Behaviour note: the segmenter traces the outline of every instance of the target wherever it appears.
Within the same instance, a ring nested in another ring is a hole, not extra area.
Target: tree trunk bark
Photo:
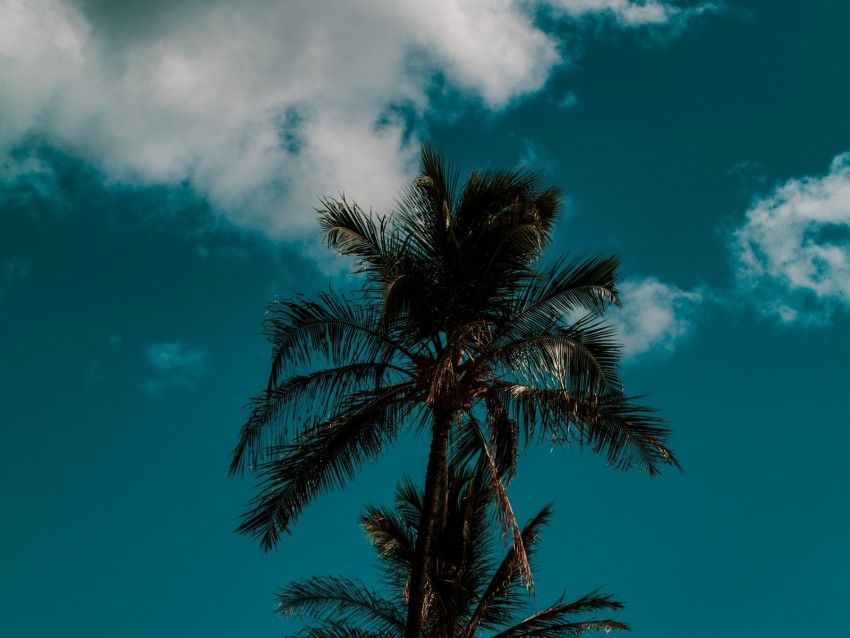
[[[408,599],[408,613],[405,631],[405,638],[419,638],[422,629],[425,589],[433,524],[438,515],[441,501],[445,499],[448,437],[452,417],[451,412],[435,408],[433,412],[432,439],[426,473],[423,497],[423,509],[418,528],[413,564],[411,570]]]

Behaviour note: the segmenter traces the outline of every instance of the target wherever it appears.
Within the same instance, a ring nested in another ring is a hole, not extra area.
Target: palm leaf
[[[375,218],[371,213],[367,215],[355,204],[349,204],[343,196],[339,201],[326,197],[321,200],[323,208],[318,211],[320,227],[323,231],[325,243],[333,250],[356,259],[355,270],[367,273],[379,281],[383,281],[390,271],[400,251],[395,236],[390,233],[387,217]]]
[[[514,377],[541,387],[563,388],[589,394],[596,394],[608,391],[619,391],[622,386],[619,373],[620,345],[615,341],[615,328],[593,320],[593,316],[588,315],[567,328],[551,326],[537,333],[525,335],[492,350],[477,358],[474,365],[485,366],[497,364]]]
[[[277,597],[276,612],[281,615],[304,615],[324,621],[341,622],[360,627],[366,626],[370,631],[385,635],[390,633],[403,631],[405,619],[402,611],[396,603],[390,602],[364,586],[362,582],[353,579],[330,577],[314,577],[307,580],[290,583]]]
[[[399,638],[404,634],[400,633],[385,633],[366,630],[346,623],[334,622],[329,622],[324,625],[317,627],[305,627],[290,638]]]
[[[385,447],[395,441],[401,423],[417,405],[409,399],[409,384],[402,384],[384,389],[375,396],[367,396],[353,402],[349,409],[327,421],[305,430],[290,443],[272,450],[274,458],[259,466],[260,491],[237,531],[251,535],[259,540],[262,548],[267,551],[273,547],[292,522],[316,495],[340,487],[359,470],[364,462],[378,457]]]
[[[468,623],[464,638],[471,638],[479,626],[492,628],[510,620],[525,602],[520,594],[521,585],[522,559],[512,546],[493,574],[486,589],[481,595],[477,606]],[[551,519],[551,505],[547,505],[521,529],[522,545],[528,557],[532,554],[539,538],[540,530]]]
[[[369,506],[360,520],[361,526],[366,533],[368,539],[378,553],[387,584],[402,590],[406,587],[415,552],[415,536],[416,522],[411,523],[406,520],[403,513],[378,506]]]
[[[599,396],[575,394],[566,389],[541,389],[519,384],[504,383],[497,392],[511,417],[524,426],[527,433],[533,433],[539,423],[541,436],[548,436],[556,442],[564,443],[573,440],[590,447],[593,452],[606,454],[609,463],[623,470],[638,467],[645,469],[652,475],[659,473],[663,465],[680,467],[677,459],[665,444],[671,433],[663,419],[657,417],[654,409],[636,404],[641,397],[629,397],[616,392]]]
[[[577,614],[605,610],[619,610],[623,606],[609,595],[601,595],[596,592],[592,592],[576,601],[564,604],[560,601],[549,607],[531,616],[510,628],[494,635],[493,638],[525,638],[533,636],[541,638],[557,638],[565,636],[578,636],[589,630],[602,630],[607,633],[613,629],[630,630],[629,626],[624,623],[613,620],[595,620],[573,621],[568,618]]]
[[[366,361],[313,372],[306,375],[294,375],[273,389],[264,391],[254,397],[250,414],[240,433],[239,441],[233,452],[230,470],[231,475],[242,474],[246,463],[256,464],[263,451],[274,444],[279,445],[290,432],[289,424],[310,425],[323,420],[330,414],[337,412],[352,394],[380,387],[388,372],[393,371],[402,375],[408,375],[406,370],[387,363]],[[273,435],[268,432],[273,426],[277,426]]]
[[[533,593],[534,589],[531,567],[522,535],[515,517],[500,470],[496,462],[485,437],[476,419],[470,413],[469,420],[469,426],[475,433],[479,442],[480,456],[489,474],[490,485],[495,495],[496,511],[504,526],[506,537],[510,536],[512,540],[511,550],[515,555],[520,576]]]
[[[269,391],[273,390],[281,381],[282,376],[304,367],[314,366],[318,357],[333,364],[375,361],[387,361],[397,353],[407,353],[406,349],[383,333],[380,326],[380,313],[374,306],[360,303],[331,291],[320,294],[313,300],[301,298],[277,303],[269,309],[265,324],[266,335],[273,344],[271,369],[268,384]]]

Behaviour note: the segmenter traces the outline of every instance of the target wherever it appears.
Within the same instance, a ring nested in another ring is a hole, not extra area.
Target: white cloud
[[[834,158],[827,175],[789,180],[775,189],[770,195],[754,203],[747,212],[743,223],[730,237],[739,290],[760,307],[761,312],[786,324],[827,324],[837,308],[850,309],[850,152]]]
[[[684,8],[661,0],[551,0],[551,4],[555,10],[577,18],[612,18],[623,27],[660,26],[664,25],[679,28],[695,17],[705,13],[716,12],[721,9],[721,2],[702,2]]]
[[[416,122],[433,110],[434,77],[441,77],[448,92],[479,101],[486,108],[498,111],[520,97],[538,92],[564,60],[564,50],[556,36],[533,21],[536,8],[557,5],[560,21],[597,14],[616,15],[619,28],[678,21],[682,10],[659,0],[641,3],[612,0],[557,1],[485,0],[386,3],[381,1],[270,3],[264,0],[134,3],[58,0],[0,0],[0,155],[31,135],[98,164],[110,179],[127,182],[188,183],[234,222],[278,236],[299,238],[314,230],[312,209],[320,195],[340,192],[380,210],[388,207],[413,170],[418,143]]]
[[[157,394],[169,387],[178,386],[192,387],[194,383],[206,369],[206,352],[200,349],[189,348],[181,341],[165,342],[151,344],[146,350],[146,355],[149,363],[154,369],[156,377],[147,379],[144,384],[145,389],[152,394]]]
[[[693,329],[699,312],[705,300],[704,293],[696,290],[688,291],[661,282],[655,278],[633,279],[622,281],[620,288],[623,308],[612,315],[612,321],[618,328],[624,349],[624,358],[631,359],[647,353],[672,352],[675,348]]]

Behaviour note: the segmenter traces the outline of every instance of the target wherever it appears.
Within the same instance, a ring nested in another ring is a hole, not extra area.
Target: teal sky
[[[539,604],[602,586],[628,604],[618,618],[633,625],[635,638],[786,637],[836,635],[850,603],[850,431],[846,411],[850,371],[850,2],[833,1],[495,0],[420,3],[126,2],[107,0],[0,0],[0,432],[5,459],[0,468],[0,634],[11,637],[279,636],[298,626],[272,615],[273,593],[290,580],[329,573],[374,580],[372,553],[356,521],[365,503],[388,503],[400,474],[424,475],[425,440],[406,440],[344,490],[318,500],[270,555],[233,532],[253,485],[225,476],[247,400],[264,382],[269,353],[259,328],[270,300],[358,283],[320,243],[313,210],[321,194],[341,194],[383,212],[413,172],[420,142],[431,139],[467,171],[473,167],[525,163],[565,189],[569,202],[551,253],[619,253],[625,310],[612,316],[625,343],[628,392],[646,393],[676,431],[672,444],[684,467],[656,478],[616,471],[577,449],[534,449],[525,456],[510,494],[520,519],[554,500],[556,516],[543,538],[537,582]]]

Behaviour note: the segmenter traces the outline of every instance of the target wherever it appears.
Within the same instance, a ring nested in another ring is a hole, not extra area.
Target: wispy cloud
[[[519,164],[534,170],[547,174],[552,173],[556,166],[556,162],[552,154],[539,143],[529,138],[523,139],[523,151],[519,159]]]
[[[146,355],[149,363],[154,369],[154,377],[146,379],[144,383],[145,389],[152,394],[158,394],[168,388],[177,386],[192,387],[196,381],[206,369],[206,351],[199,349],[191,348],[181,341],[153,343],[146,350]]]
[[[571,90],[564,93],[556,103],[559,108],[565,110],[573,109],[579,106],[580,102],[578,94]]]
[[[27,278],[30,272],[30,262],[27,260],[14,258],[0,263],[0,300],[2,300],[8,288]]]
[[[706,299],[705,293],[699,290],[687,291],[650,277],[646,278],[633,278],[623,281],[620,286],[623,309],[612,314],[612,321],[618,328],[624,348],[623,352],[625,360],[632,360],[643,355],[665,353],[671,353],[695,328],[699,313]]]
[[[83,372],[83,381],[85,385],[90,387],[98,385],[104,381],[104,376],[103,367],[99,361],[95,359],[92,359],[87,362]]]
[[[576,18],[611,19],[623,27],[665,26],[677,30],[685,27],[689,21],[705,13],[716,13],[722,9],[722,2],[699,2],[684,6],[660,0],[551,0],[550,4],[556,10]]]
[[[540,91],[554,72],[565,65],[567,54],[555,31],[535,21],[538,8],[551,9],[556,23],[612,14],[611,28],[630,28],[650,24],[674,26],[697,9],[679,9],[673,2],[609,0],[494,0],[414,2],[270,3],[260,0],[113,4],[65,0],[0,0],[0,155],[32,134],[97,164],[109,178],[127,182],[188,183],[234,222],[276,235],[296,238],[313,229],[313,208],[319,195],[341,192],[380,210],[389,205],[412,171],[423,117],[438,110],[448,94],[498,112],[519,98]]]
[[[38,206],[31,206],[36,202],[49,202],[54,205],[60,204],[61,190],[59,183],[59,177],[51,164],[43,159],[34,149],[24,149],[11,153],[3,152],[8,150],[3,143],[3,122],[0,121],[0,205],[6,206],[11,203],[23,209],[38,209]],[[3,100],[0,98],[0,120],[4,115]],[[2,87],[2,70],[0,70],[0,87]],[[2,35],[2,26],[0,26],[0,35]]]
[[[788,180],[767,196],[755,202],[747,212],[742,225],[733,232],[730,240],[739,291],[746,298],[756,304],[762,313],[784,324],[805,324],[816,325],[829,323],[836,309],[850,310],[850,152],[836,157],[825,175]]]

